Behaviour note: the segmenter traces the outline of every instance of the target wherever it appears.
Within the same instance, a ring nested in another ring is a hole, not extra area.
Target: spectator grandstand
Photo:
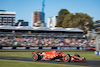
[[[20,38],[8,39],[10,38],[6,37],[4,38],[0,38],[0,46],[29,46],[27,47],[34,46],[61,46],[74,47],[93,47],[94,45],[94,40],[80,39],[76,39],[72,38],[74,39],[64,38],[46,38],[40,37],[38,38],[34,37]]]
[[[13,26],[0,26],[0,37],[4,37],[9,36],[7,37],[12,38],[16,37],[20,38],[23,37],[21,38],[26,37],[58,37],[73,38],[83,38],[84,33],[83,30],[76,28],[67,28],[57,27],[53,28],[41,27],[36,27],[22,26],[17,27]]]
[[[52,47],[56,46],[60,46],[75,47],[88,47],[92,46],[90,47],[94,46],[94,40],[87,40],[87,39],[83,37],[84,33],[83,30],[76,28],[67,28],[57,27],[53,28],[41,27],[37,27],[21,26],[17,27],[13,26],[0,26],[0,46],[24,46],[28,47],[33,46],[54,46]]]

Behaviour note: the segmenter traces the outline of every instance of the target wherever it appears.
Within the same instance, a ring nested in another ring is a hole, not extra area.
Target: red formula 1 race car
[[[79,58],[81,57],[77,54],[73,55],[66,54],[63,52],[49,51],[45,52],[32,52],[33,56],[32,57],[33,61],[42,60],[49,60],[62,61],[66,62],[75,61],[85,61],[86,63],[86,61],[85,57]]]

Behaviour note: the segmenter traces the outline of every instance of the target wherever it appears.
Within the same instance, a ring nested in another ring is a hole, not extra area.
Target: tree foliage
[[[72,27],[73,21],[73,19],[74,15],[70,13],[66,15],[62,23],[62,27],[66,28],[67,27]]]
[[[66,28],[79,28],[85,31],[86,33],[87,30],[91,30],[93,26],[93,22],[92,17],[89,16],[89,15],[81,13],[77,13],[73,14],[68,12],[68,10],[64,9],[62,9],[59,13],[58,17],[57,26],[60,26]]]
[[[65,17],[65,15],[69,14],[69,11],[65,9],[61,9],[59,13],[58,18],[57,25],[55,26],[62,27],[62,23]]]

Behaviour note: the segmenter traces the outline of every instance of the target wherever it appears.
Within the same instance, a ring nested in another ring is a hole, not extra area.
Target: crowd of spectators
[[[90,47],[93,47],[94,45],[94,40],[81,39],[77,39],[73,38],[74,39],[66,38],[44,38],[40,37],[38,38],[34,37],[20,38],[15,38],[11,39],[11,38],[6,37],[4,38],[0,38],[0,46],[9,45],[16,46],[20,45],[18,46],[67,46],[67,47],[71,46],[78,47],[82,46],[83,47],[88,47],[86,46]]]

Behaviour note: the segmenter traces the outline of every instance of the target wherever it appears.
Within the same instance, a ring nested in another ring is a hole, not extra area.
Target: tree
[[[58,27],[71,28],[79,28],[83,30],[84,30],[85,34],[89,29],[90,31],[93,27],[93,19],[92,21],[93,18],[86,14],[80,13],[75,13],[75,15],[71,13],[69,13],[69,11],[65,9],[61,9],[58,15],[58,19],[56,27],[57,26]]]
[[[84,31],[87,30],[91,30],[93,26],[92,16],[91,18],[89,15],[81,13],[76,13],[75,15],[75,19],[79,20],[74,22],[77,22],[79,24],[75,27],[77,27],[84,30]]]
[[[77,13],[74,15],[70,13],[66,15],[62,23],[62,27],[67,28],[71,27],[74,28],[79,28],[85,31],[90,30],[91,30],[93,26],[93,22],[92,19],[89,15],[81,13]]]
[[[70,13],[66,15],[65,16],[65,17],[62,23],[62,27],[66,28],[67,27],[72,27],[74,15]]]
[[[59,13],[58,18],[57,25],[55,26],[62,27],[62,23],[65,17],[65,15],[69,14],[69,11],[65,9],[61,9]]]

